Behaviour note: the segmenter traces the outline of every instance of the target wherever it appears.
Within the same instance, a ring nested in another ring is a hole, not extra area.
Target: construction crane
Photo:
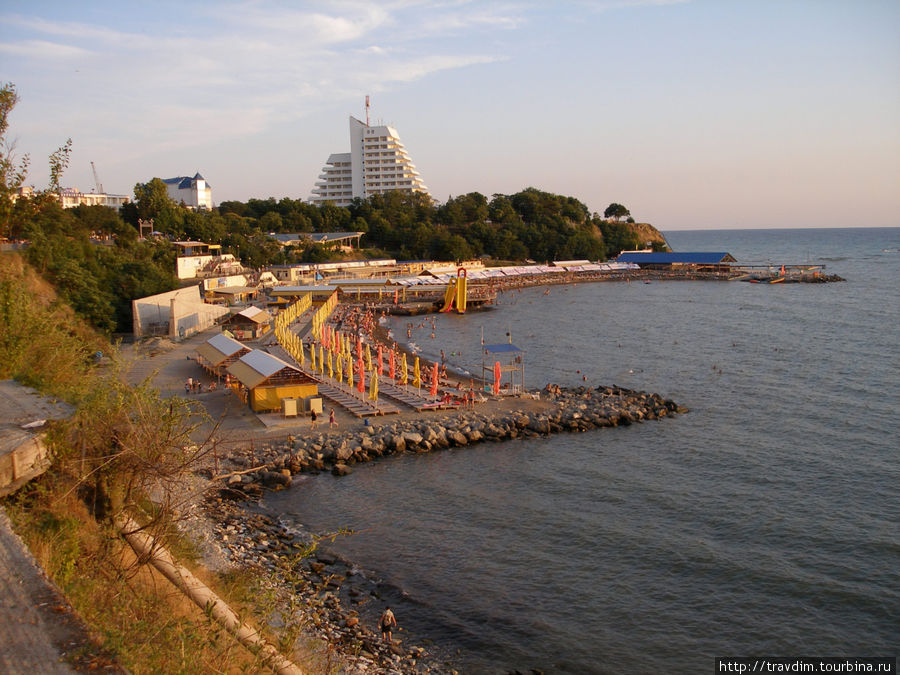
[[[91,165],[96,187],[98,194],[103,194],[104,192],[102,184],[100,183],[98,175],[93,161],[90,161]]]

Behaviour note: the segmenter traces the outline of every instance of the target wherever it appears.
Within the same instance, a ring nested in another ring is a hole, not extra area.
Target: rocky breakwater
[[[334,555],[309,545],[315,539],[308,533],[290,529],[275,519],[245,507],[241,501],[258,499],[268,490],[289,488],[295,474],[328,471],[338,476],[351,473],[353,465],[396,453],[423,452],[567,432],[584,432],[605,427],[621,426],[687,412],[686,408],[655,394],[614,387],[561,389],[548,385],[539,399],[505,399],[490,412],[476,409],[460,410],[442,416],[390,422],[383,418],[380,425],[363,424],[351,431],[314,434],[260,447],[236,448],[220,461],[220,488],[208,499],[207,510],[224,554],[236,563],[264,568],[302,599],[305,623],[363,672],[428,672],[437,669],[447,673],[447,664],[436,665],[435,658],[422,647],[383,643],[375,632],[378,611],[365,605],[382,597],[377,583]]]
[[[448,415],[397,422],[385,421],[358,426],[354,431],[314,434],[261,448],[233,450],[224,461],[236,469],[227,486],[228,491],[238,491],[252,497],[259,497],[264,489],[290,486],[292,475],[304,472],[315,473],[327,470],[338,476],[350,473],[354,464],[371,461],[383,456],[406,452],[425,452],[491,441],[495,442],[542,436],[564,432],[581,432],[606,427],[622,426],[688,412],[685,408],[656,394],[626,389],[615,386],[562,389],[547,386],[538,405],[526,405],[522,399],[506,399],[498,410],[487,412],[476,409],[461,409]]]

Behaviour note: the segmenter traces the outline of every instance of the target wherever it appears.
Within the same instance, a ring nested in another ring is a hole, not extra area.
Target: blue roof
[[[632,251],[623,252],[616,258],[616,262],[623,262],[641,264],[717,264],[725,262],[735,262],[734,258],[727,252],[643,252]]]

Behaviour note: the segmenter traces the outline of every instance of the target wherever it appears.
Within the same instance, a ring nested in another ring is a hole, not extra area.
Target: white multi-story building
[[[162,179],[167,188],[168,196],[177,203],[182,203],[189,208],[195,209],[212,209],[211,187],[198,172],[192,177],[183,176],[172,178]]]
[[[316,204],[331,202],[338,206],[346,206],[356,197],[365,199],[374,194],[381,194],[394,190],[423,193],[430,196],[428,191],[398,135],[394,128],[386,125],[371,126],[351,116],[349,122],[351,149],[350,153],[339,153],[330,155],[309,200]]]

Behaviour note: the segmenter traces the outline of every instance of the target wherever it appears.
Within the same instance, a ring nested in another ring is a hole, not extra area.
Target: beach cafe
[[[317,383],[297,368],[269,353],[259,350],[253,350],[242,356],[227,368],[227,372],[239,382],[238,393],[242,401],[248,402],[254,412],[282,411],[284,399],[305,399],[316,396],[319,392]]]

